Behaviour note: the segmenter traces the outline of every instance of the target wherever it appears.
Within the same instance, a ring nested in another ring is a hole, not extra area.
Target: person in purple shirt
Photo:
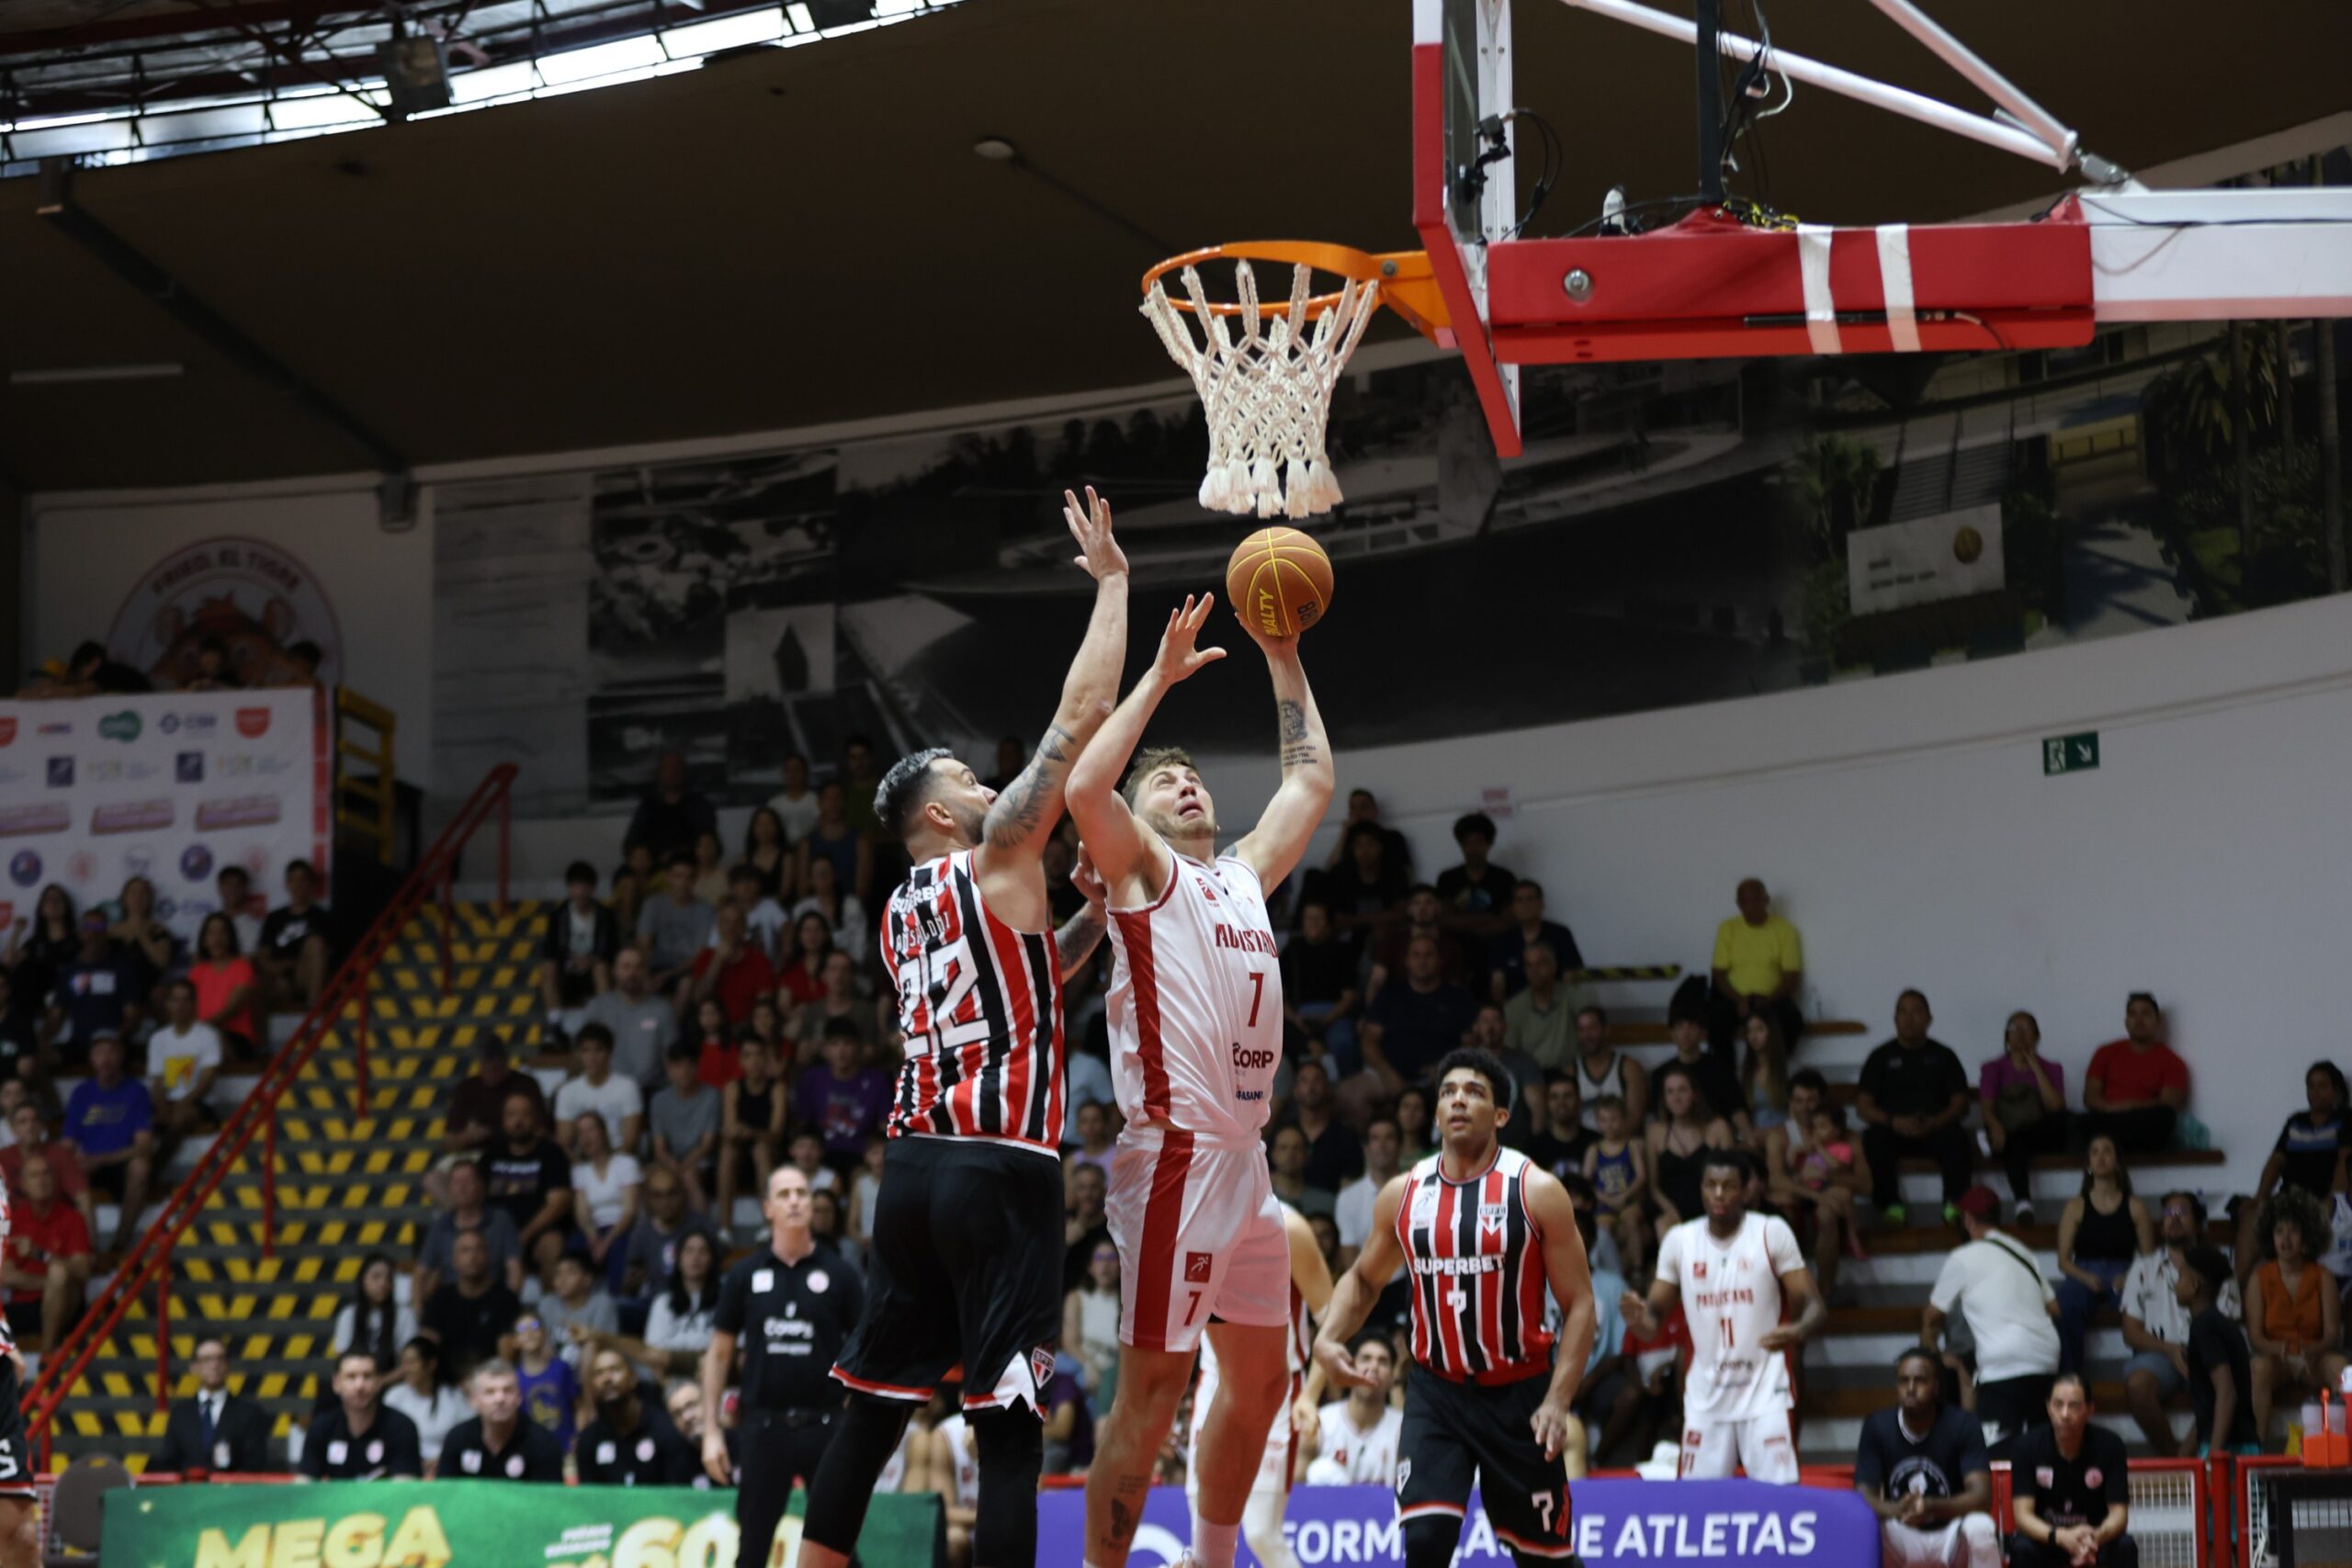
[[[2020,1010],[2010,1016],[2005,1029],[2005,1053],[1982,1064],[1979,1089],[1987,1137],[1993,1152],[2002,1157],[2019,1223],[2032,1223],[2030,1162],[2035,1154],[2061,1152],[2068,1147],[2071,1118],[2065,1108],[2063,1066],[2039,1055],[2039,1024],[2031,1013]]]
[[[826,1162],[848,1180],[861,1165],[867,1140],[881,1130],[893,1096],[890,1077],[877,1068],[862,1065],[865,1050],[854,1020],[834,1017],[825,1025],[821,1047],[824,1062],[810,1067],[800,1078],[796,1110],[799,1120],[820,1133],[824,1143]]]
[[[153,1102],[146,1084],[126,1073],[127,1055],[121,1040],[110,1031],[101,1031],[87,1043],[93,1076],[76,1086],[66,1104],[62,1137],[73,1145],[91,1185],[117,1199],[121,1210],[114,1249],[121,1251],[137,1234],[152,1179],[155,1147]]]

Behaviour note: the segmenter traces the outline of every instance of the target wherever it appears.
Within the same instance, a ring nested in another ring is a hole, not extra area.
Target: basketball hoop
[[[1428,279],[1426,258],[1418,253],[1379,257],[1340,246],[1296,242],[1219,245],[1173,257],[1154,266],[1144,277],[1142,313],[1152,322],[1170,355],[1193,379],[1205,410],[1210,446],[1199,502],[1205,510],[1295,519],[1327,513],[1342,499],[1324,445],[1330,399],[1339,377],[1382,304],[1391,304],[1426,332],[1424,321],[1395,290]],[[1261,301],[1251,261],[1293,264],[1287,302]],[[1229,297],[1212,302],[1200,272],[1203,263],[1230,261],[1234,274]],[[1339,288],[1319,295],[1310,291],[1317,271],[1337,276]],[[1172,298],[1162,282],[1171,271],[1182,276],[1182,295]]]

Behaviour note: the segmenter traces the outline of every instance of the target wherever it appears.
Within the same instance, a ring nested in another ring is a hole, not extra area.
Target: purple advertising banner
[[[1870,1506],[1852,1493],[1809,1487],[1776,1487],[1748,1481],[1668,1482],[1598,1480],[1570,1483],[1576,1548],[1587,1568],[1621,1568],[1702,1558],[1729,1568],[1790,1568],[1798,1564],[1837,1564],[1838,1568],[1878,1568],[1882,1538]],[[1389,1491],[1374,1486],[1297,1486],[1290,1492],[1283,1531],[1300,1568],[1404,1562],[1403,1535]],[[1182,1490],[1161,1486],[1151,1493],[1134,1546],[1130,1568],[1174,1568],[1190,1540],[1190,1511]],[[1042,1495],[1038,1568],[1082,1568],[1084,1502],[1082,1492],[1056,1490]],[[1511,1568],[1508,1550],[1498,1542],[1474,1495],[1453,1568]],[[1237,1555],[1239,1563],[1257,1562],[1245,1545]]]

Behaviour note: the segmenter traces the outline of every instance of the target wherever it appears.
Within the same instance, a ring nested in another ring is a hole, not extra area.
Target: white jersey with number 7
[[[1694,1349],[1685,1393],[1686,1420],[1730,1423],[1787,1411],[1793,1405],[1787,1355],[1763,1348],[1760,1338],[1783,1320],[1781,1274],[1805,1267],[1800,1246],[1784,1220],[1750,1213],[1729,1241],[1715,1238],[1702,1216],[1670,1228],[1660,1246],[1657,1279],[1678,1287]]]

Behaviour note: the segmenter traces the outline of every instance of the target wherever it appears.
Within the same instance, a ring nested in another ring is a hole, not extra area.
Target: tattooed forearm
[[[1310,743],[1300,741],[1283,746],[1280,755],[1281,765],[1285,772],[1299,767],[1314,765],[1318,760],[1319,754],[1317,748]]]
[[[1097,908],[1091,905],[1075,913],[1056,933],[1057,960],[1060,976],[1065,981],[1084,964],[1104,935],[1107,928],[1106,917]]]
[[[1046,733],[1041,740],[1036,755],[1040,759],[1057,762],[1069,761],[1071,748],[1076,744],[1074,737],[1057,724],[1049,724]]]
[[[1073,736],[1057,725],[1050,725],[1031,762],[989,807],[983,833],[992,844],[1026,839],[1037,829],[1050,808],[1057,808],[1062,783],[1076,745]]]
[[[1307,729],[1305,707],[1299,701],[1280,698],[1277,703],[1279,737],[1284,743],[1302,740],[1306,737]]]

